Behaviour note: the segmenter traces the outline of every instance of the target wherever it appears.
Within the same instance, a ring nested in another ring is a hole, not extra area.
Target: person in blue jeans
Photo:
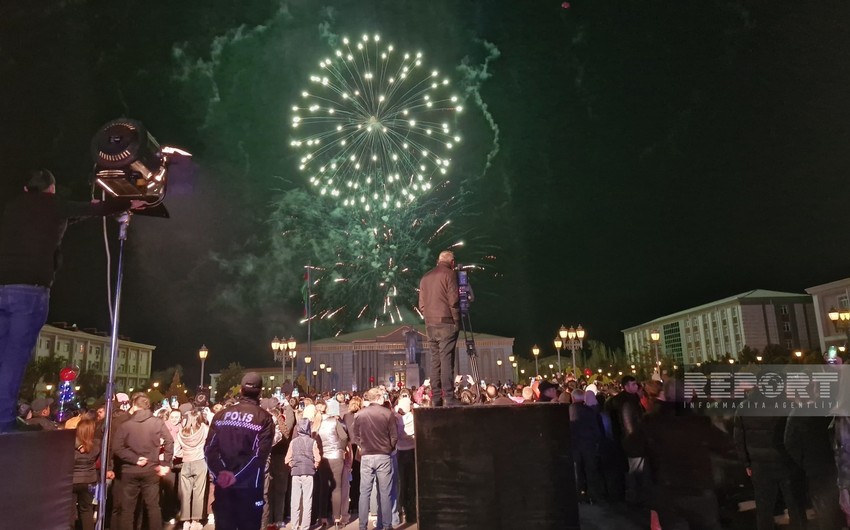
[[[378,489],[378,523],[376,528],[386,530],[392,529],[392,509],[391,492],[393,480],[393,466],[391,454],[395,451],[398,438],[397,424],[394,413],[389,409],[382,406],[384,402],[383,392],[377,388],[373,388],[364,393],[364,400],[368,405],[357,413],[352,428],[352,439],[361,451],[359,516],[359,530],[367,530],[370,499],[374,480]]]
[[[50,290],[54,280],[55,272],[61,263],[60,245],[69,222],[80,218],[109,215],[132,208],[142,209],[145,201],[70,202],[57,198],[55,179],[50,171],[42,169],[30,172],[24,187],[24,193],[13,198],[6,205],[0,226],[0,433],[15,431],[18,394],[26,367],[30,361],[41,328],[47,320]]]

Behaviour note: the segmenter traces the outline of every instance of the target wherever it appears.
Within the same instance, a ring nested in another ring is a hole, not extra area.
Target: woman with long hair
[[[204,448],[209,429],[201,412],[197,410],[191,410],[186,413],[184,422],[175,440],[175,445],[181,447],[183,457],[182,468],[179,481],[181,505],[180,518],[183,522],[183,530],[201,530],[203,526],[200,521],[203,516],[204,496],[207,484],[208,470],[205,459]]]
[[[93,509],[93,496],[90,488],[97,480],[96,462],[100,453],[100,440],[95,438],[96,430],[96,421],[88,415],[84,415],[77,425],[74,457],[73,486],[72,492],[74,504],[71,520],[70,527],[74,529],[74,522],[78,517],[84,530],[94,530]]]

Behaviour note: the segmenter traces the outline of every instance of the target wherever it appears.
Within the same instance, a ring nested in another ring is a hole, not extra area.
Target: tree
[[[64,362],[61,358],[51,356],[38,358],[29,363],[26,370],[19,394],[24,400],[31,401],[35,396],[36,385],[43,380],[57,385],[59,378],[59,371],[63,368]]]
[[[234,395],[233,389],[236,388],[236,394],[240,387],[242,378],[244,375],[244,368],[237,362],[233,362],[221,372],[218,379],[216,391],[216,401],[220,401]]]

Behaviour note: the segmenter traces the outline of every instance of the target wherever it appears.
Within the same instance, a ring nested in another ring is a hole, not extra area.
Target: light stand
[[[187,152],[168,146],[160,146],[139,121],[119,118],[101,127],[92,140],[91,151],[95,164],[94,187],[102,190],[107,200],[136,200],[145,201],[150,209],[144,215],[169,216],[162,203],[166,193],[169,157],[176,155],[192,156]],[[111,445],[116,366],[119,347],[119,322],[124,272],[124,252],[131,215],[128,210],[119,216],[119,255],[115,294],[111,309],[112,315],[111,345],[109,371],[105,397],[106,401],[103,437],[101,444],[102,465],[100,472],[97,494],[98,508],[95,529],[104,530],[105,522],[108,459]]]

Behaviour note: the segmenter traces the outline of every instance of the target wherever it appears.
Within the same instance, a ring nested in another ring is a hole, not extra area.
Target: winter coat
[[[171,468],[174,451],[174,442],[165,424],[160,418],[153,416],[149,409],[143,409],[135,412],[117,429],[114,442],[115,454],[121,462],[121,472],[128,474],[139,474],[153,471],[160,464]],[[143,466],[138,466],[137,462],[140,457],[146,457],[147,463]],[[164,448],[162,459],[160,460],[160,448]]]
[[[270,453],[275,433],[274,423],[271,415],[260,407],[257,401],[243,397],[239,401],[215,414],[212,421],[205,449],[208,467],[215,477],[223,471],[230,471],[235,475],[236,483],[230,488],[262,488],[264,483],[264,474],[266,463]]]

